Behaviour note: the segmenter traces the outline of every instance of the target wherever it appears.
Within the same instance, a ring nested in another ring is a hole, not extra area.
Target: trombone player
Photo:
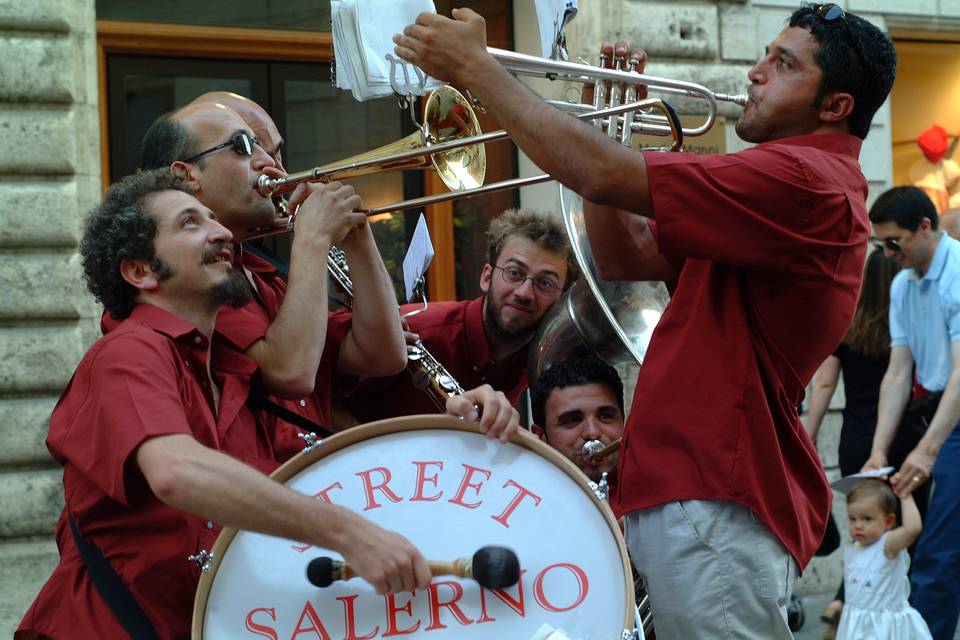
[[[868,186],[857,161],[861,143],[894,81],[896,54],[888,37],[871,24],[831,3],[799,8],[747,75],[749,99],[736,127],[739,136],[757,147],[716,157],[637,152],[543,103],[501,68],[486,49],[484,19],[469,9],[454,10],[452,19],[425,13],[394,38],[396,53],[434,77],[469,89],[539,167],[584,197],[587,229],[602,278],[675,281],[672,300],[652,337],[629,415],[611,506],[627,519],[627,542],[647,585],[660,638],[791,638],[785,608],[798,570],[805,566],[822,540],[831,494],[814,446],[803,430],[795,409],[817,364],[837,346],[854,312],[869,230],[865,202]],[[604,45],[603,52],[644,65],[646,54],[621,43]]]

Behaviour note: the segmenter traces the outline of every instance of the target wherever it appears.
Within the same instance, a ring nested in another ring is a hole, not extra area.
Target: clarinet
[[[411,374],[415,388],[425,392],[440,412],[445,412],[446,401],[451,397],[463,394],[465,391],[455,378],[449,372],[429,351],[419,339],[408,347],[407,369]],[[339,247],[332,247],[327,258],[327,264],[330,275],[345,292],[348,307],[353,308],[353,289],[344,252]]]

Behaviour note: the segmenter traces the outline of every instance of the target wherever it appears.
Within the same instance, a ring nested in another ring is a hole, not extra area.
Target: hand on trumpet
[[[618,41],[614,43],[607,42],[602,44],[600,50],[600,66],[606,68],[625,70],[643,74],[647,59],[647,55],[644,49],[637,47],[631,47],[626,41]],[[587,104],[594,103],[594,83],[584,84],[580,102]],[[647,98],[647,86],[639,85],[635,93],[634,100],[642,100]],[[604,95],[601,104],[610,104],[610,95]],[[624,97],[627,87],[620,85],[619,90],[619,95]],[[610,87],[605,86],[605,93],[609,93]]]
[[[301,184],[292,192],[287,209],[293,213],[295,228],[294,242],[320,242],[325,245],[325,251],[331,245],[340,243],[354,228],[361,228],[367,224],[366,214],[357,210],[362,207],[361,199],[352,186],[337,182],[325,183]]]

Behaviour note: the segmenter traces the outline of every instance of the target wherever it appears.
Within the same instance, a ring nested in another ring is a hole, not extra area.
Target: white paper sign
[[[535,5],[539,24],[542,58],[553,58],[554,49],[561,31],[577,14],[577,0],[536,0]]]
[[[852,474],[839,479],[831,483],[831,487],[839,493],[848,494],[852,491],[855,486],[865,479],[876,478],[888,475],[894,471],[894,467],[890,466],[874,470]]]
[[[403,270],[406,298],[408,302],[413,302],[414,290],[417,283],[425,274],[435,254],[430,237],[424,215],[421,213],[415,230],[403,262]]]

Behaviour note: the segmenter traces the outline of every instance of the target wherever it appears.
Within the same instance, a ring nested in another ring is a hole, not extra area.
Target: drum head
[[[567,639],[612,639],[633,626],[633,582],[620,530],[608,507],[597,499],[576,467],[545,444],[523,433],[505,445],[480,436],[476,425],[446,416],[412,416],[363,425],[328,438],[319,449],[295,457],[272,475],[294,490],[341,505],[407,537],[428,559],[446,561],[472,556],[483,545],[511,547],[520,559],[521,582],[502,590],[487,590],[471,580],[436,576],[428,589],[386,596],[377,595],[371,585],[357,578],[320,589],[307,582],[306,565],[318,556],[342,559],[336,552],[259,534],[224,529],[214,546],[214,568],[200,579],[195,605],[192,638],[277,638],[370,639],[394,636],[441,639],[535,638],[559,630]]]

